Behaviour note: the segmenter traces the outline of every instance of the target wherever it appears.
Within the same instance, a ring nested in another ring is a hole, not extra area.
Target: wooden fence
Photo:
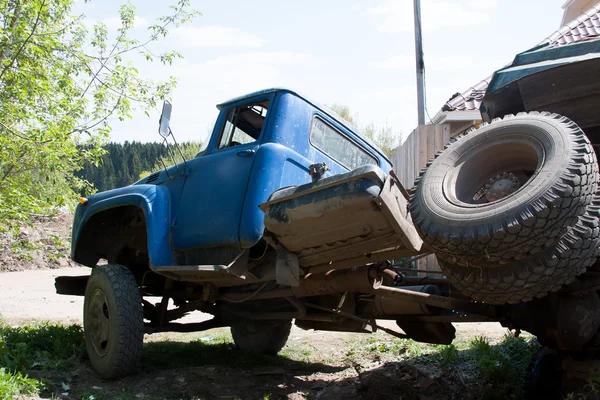
[[[451,129],[449,124],[432,124],[430,125],[421,125],[413,131],[396,151],[392,158],[393,168],[404,187],[408,189],[413,187],[414,182],[422,168],[424,168],[428,160],[433,158],[438,150],[441,150],[451,140]],[[440,270],[435,256],[431,255],[417,261],[417,267],[420,269],[435,270]]]

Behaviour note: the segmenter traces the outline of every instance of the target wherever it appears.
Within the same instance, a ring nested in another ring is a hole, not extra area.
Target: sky
[[[180,51],[185,58],[168,67],[144,63],[138,66],[141,75],[157,79],[174,76],[178,82],[172,98],[171,127],[178,141],[204,140],[211,130],[218,113],[215,105],[231,98],[267,87],[285,87],[295,90],[320,104],[346,104],[360,124],[388,125],[405,139],[417,125],[415,62],[412,0],[253,0],[191,0],[192,5],[203,14],[189,24],[176,30],[152,50],[174,49]],[[534,46],[560,27],[563,0],[421,0],[424,60],[426,71],[426,106],[428,115],[432,119],[452,94],[463,91],[512,61],[515,55]],[[158,141],[159,106],[148,117],[138,112],[131,121],[113,123],[111,141]],[[85,14],[86,22],[103,21],[113,30],[118,27],[118,10],[122,0],[93,0],[79,5],[76,10]],[[149,23],[157,17],[168,13],[169,0],[130,0],[136,8],[136,34],[143,35]]]

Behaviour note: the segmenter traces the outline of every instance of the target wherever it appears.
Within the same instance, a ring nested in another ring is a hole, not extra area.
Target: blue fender
[[[90,197],[85,205],[81,204],[77,207],[73,223],[72,237],[71,258],[75,257],[76,246],[81,233],[87,222],[94,214],[116,207],[127,206],[136,206],[142,210],[145,216],[147,233],[148,251],[150,266],[176,265],[170,239],[170,198],[168,190],[162,187],[154,185],[140,184],[120,188],[99,193]]]

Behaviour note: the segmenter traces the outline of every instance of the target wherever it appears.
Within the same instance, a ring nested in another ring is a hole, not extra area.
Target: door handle
[[[253,149],[248,149],[243,151],[237,152],[237,155],[241,157],[249,157],[255,154],[257,152]]]

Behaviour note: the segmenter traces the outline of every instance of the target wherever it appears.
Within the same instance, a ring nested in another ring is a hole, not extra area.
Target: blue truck
[[[454,338],[453,322],[498,321],[510,328],[531,331],[547,346],[569,352],[588,351],[600,328],[600,302],[596,260],[600,245],[600,202],[596,195],[599,173],[594,148],[600,117],[565,104],[564,98],[579,96],[580,104],[590,105],[600,97],[599,79],[592,85],[578,73],[566,84],[557,78],[572,70],[598,74],[598,47],[585,43],[565,54],[541,47],[517,56],[514,66],[498,71],[484,99],[483,116],[490,122],[451,143],[423,170],[414,187],[407,191],[394,174],[390,160],[372,142],[334,112],[288,89],[267,89],[218,104],[220,112],[211,134],[195,157],[156,172],[131,185],[85,197],[77,208],[73,225],[71,259],[92,269],[89,276],[56,278],[57,293],[84,296],[84,327],[87,351],[94,369],[104,378],[117,378],[134,372],[139,368],[144,334],[167,331],[189,332],[228,326],[238,349],[275,355],[286,343],[293,321],[299,328],[366,333],[380,329],[398,337],[448,345]],[[443,273],[424,276],[410,267],[415,260],[433,252],[437,257]],[[158,129],[165,138],[169,138],[171,105],[165,102]],[[198,324],[174,322],[195,310],[214,316]],[[551,76],[562,89],[552,102],[546,88]],[[380,319],[396,320],[400,332],[378,325]],[[575,116],[575,122],[556,113],[562,111]],[[578,52],[587,56],[569,61]]]

